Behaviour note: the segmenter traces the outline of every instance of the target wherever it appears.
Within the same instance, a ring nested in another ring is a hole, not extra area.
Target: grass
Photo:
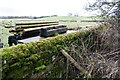
[[[40,21],[38,20],[43,21],[59,21],[59,25],[60,24],[66,25],[68,28],[75,27],[83,26],[90,25],[94,25],[97,23],[93,22],[80,22],[80,20],[89,20],[102,19],[99,17],[95,17],[97,16],[91,17],[92,16],[86,17],[82,17],[84,16],[79,17],[71,16],[58,16],[56,17],[52,16],[54,17],[49,17],[37,19],[0,19],[0,37],[3,43],[4,43],[4,47],[8,47],[8,43],[7,45],[8,41],[8,36],[10,35],[9,30],[8,28],[4,28],[4,25],[15,25],[15,22],[19,22],[28,21],[28,22],[32,20],[33,21]],[[71,22],[74,21],[76,22]]]
[[[5,43],[4,44],[4,47],[7,47],[8,46],[7,42],[8,44],[8,37],[10,34],[8,29],[1,27],[0,28],[0,36],[1,42]]]
[[[84,17],[80,16],[82,17],[68,16],[59,16],[57,17],[48,17],[39,19],[39,20],[43,20],[46,21],[44,20],[55,21],[59,21],[59,24],[63,24],[68,26],[66,27],[76,27],[90,25],[94,25],[97,23],[93,22],[79,22],[82,20],[90,20],[101,19],[98,17]],[[76,22],[70,22],[72,21],[78,21]]]

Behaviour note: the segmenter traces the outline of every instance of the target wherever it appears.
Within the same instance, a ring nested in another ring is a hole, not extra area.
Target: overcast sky
[[[88,4],[88,1],[90,1],[90,2],[94,0],[0,0],[0,16],[41,16],[56,15],[65,16],[69,13],[83,15],[88,15],[84,9]]]

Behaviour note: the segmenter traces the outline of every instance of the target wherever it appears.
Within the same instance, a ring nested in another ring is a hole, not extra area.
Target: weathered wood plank
[[[62,49],[62,51],[61,49],[62,54],[74,65],[80,72],[82,76],[84,74],[85,76],[88,72],[77,63],[66,51]],[[88,77],[90,77],[89,75]]]

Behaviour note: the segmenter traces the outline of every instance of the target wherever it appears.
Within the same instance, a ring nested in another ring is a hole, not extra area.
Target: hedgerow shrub
[[[0,56],[2,56],[2,75],[3,79],[13,78],[17,78],[17,79],[29,77],[33,74],[39,71],[45,70],[47,65],[51,64],[53,62],[53,58],[52,57],[57,55],[59,54],[61,49],[66,47],[67,46],[69,47],[72,42],[76,40],[77,42],[77,38],[80,37],[85,38],[92,32],[94,31],[92,30],[83,30],[83,31],[72,33],[63,35],[55,36],[57,37],[52,37],[42,40],[35,42],[28,43],[24,44],[18,44],[18,45],[7,48],[2,49],[1,48],[0,53],[1,51]],[[60,71],[59,69],[56,71]]]

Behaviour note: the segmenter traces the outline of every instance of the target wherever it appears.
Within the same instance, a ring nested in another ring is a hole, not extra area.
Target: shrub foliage
[[[45,70],[48,65],[53,63],[56,58],[58,58],[58,54],[59,56],[59,57],[63,55],[61,53],[60,55],[60,50],[64,48],[69,48],[70,44],[75,41],[80,44],[81,44],[79,40],[78,41],[78,37],[82,37],[83,40],[88,37],[88,36],[92,31],[93,33],[93,29],[91,30],[83,30],[79,32],[72,33],[63,35],[59,35],[55,37],[51,37],[46,39],[35,42],[28,43],[24,44],[18,44],[18,45],[7,48],[2,49],[1,48],[0,53],[1,51],[0,56],[2,56],[2,75],[3,79],[14,78],[26,78],[32,76],[34,74],[42,71]],[[61,67],[60,69],[61,63],[60,65],[59,61],[55,63],[54,70],[51,72],[49,77],[54,77],[52,76],[61,72]],[[93,44],[93,42],[90,43]]]

